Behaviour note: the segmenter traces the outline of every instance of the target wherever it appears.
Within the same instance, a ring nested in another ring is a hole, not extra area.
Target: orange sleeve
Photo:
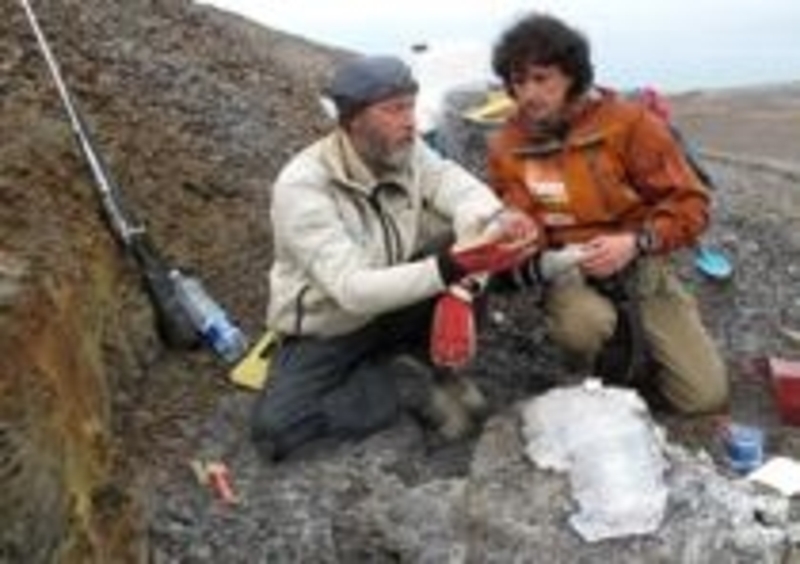
[[[644,221],[644,227],[653,231],[657,241],[657,253],[666,253],[681,247],[691,246],[708,225],[709,197],[706,189],[690,167],[677,141],[666,125],[647,112],[642,112],[641,116],[634,121],[622,152],[631,182],[636,186],[648,209]]]

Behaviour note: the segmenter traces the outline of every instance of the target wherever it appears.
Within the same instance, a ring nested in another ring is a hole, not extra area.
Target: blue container
[[[730,423],[724,431],[724,442],[727,461],[732,470],[740,474],[746,474],[761,466],[764,460],[764,433],[760,428],[734,423]]]

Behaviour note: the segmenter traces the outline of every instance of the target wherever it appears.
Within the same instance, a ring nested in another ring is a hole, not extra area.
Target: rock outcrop
[[[157,338],[151,309],[134,266],[104,224],[91,180],[21,8],[15,0],[0,0],[0,266],[0,563],[201,562],[458,562],[563,561],[666,562],[676,557],[685,562],[777,561],[792,543],[782,524],[763,523],[766,537],[748,545],[718,531],[732,522],[691,500],[705,499],[702,485],[718,479],[711,461],[681,482],[695,497],[674,499],[665,529],[657,536],[583,545],[564,523],[570,508],[564,477],[535,470],[523,456],[514,403],[571,376],[544,340],[535,296],[493,298],[478,360],[470,369],[488,395],[494,415],[476,439],[447,447],[433,444],[410,419],[359,444],[314,448],[276,467],[257,460],[246,435],[251,395],[226,382],[226,368],[205,351],[168,351]],[[270,256],[269,186],[280,165],[327,126],[316,92],[335,61],[347,55],[184,0],[32,0],[64,73],[127,200],[170,262],[196,272],[252,337],[262,331]],[[765,383],[745,377],[736,360],[765,351],[788,352],[774,328],[778,322],[800,327],[800,270],[790,258],[800,252],[798,193],[790,177],[733,163],[716,163],[718,218],[709,236],[735,259],[738,274],[727,287],[710,286],[683,264],[683,272],[702,301],[712,329],[727,355],[734,383],[736,416],[746,416],[769,429],[770,451],[797,455],[797,435],[775,419]],[[226,460],[241,504],[222,505],[191,474],[189,462],[197,457]],[[711,421],[679,421],[663,418],[677,441],[714,452],[715,430]],[[479,173],[480,138],[469,133],[465,162]]]
[[[135,539],[145,538],[123,434],[141,397],[167,385],[162,366],[173,363],[153,334],[152,315],[138,284],[138,275],[102,221],[93,185],[19,2],[2,0],[0,91],[0,311],[0,481],[0,561],[39,562],[109,562],[140,558]],[[250,22],[181,0],[116,2],[32,1],[61,66],[66,81],[95,134],[102,152],[129,202],[163,252],[176,264],[202,273],[203,280],[251,332],[260,329],[266,298],[266,273],[270,250],[267,210],[268,186],[280,163],[318,132],[325,120],[316,98],[316,87],[340,52],[257,27]],[[190,362],[176,371],[204,373]]]

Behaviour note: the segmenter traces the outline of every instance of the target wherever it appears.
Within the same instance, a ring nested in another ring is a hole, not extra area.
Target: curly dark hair
[[[492,69],[502,80],[507,91],[511,91],[511,85],[521,77],[529,65],[556,65],[559,69],[574,80],[568,95],[573,98],[587,91],[593,83],[594,71],[590,56],[590,45],[583,33],[569,26],[559,19],[548,14],[533,12],[521,18],[505,31],[494,45],[492,57]]]

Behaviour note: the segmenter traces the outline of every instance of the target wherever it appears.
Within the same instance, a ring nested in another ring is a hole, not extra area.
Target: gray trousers
[[[392,359],[400,353],[410,353],[426,360],[431,321],[435,299],[427,301],[380,317],[366,326],[350,334],[325,338],[306,336],[289,336],[283,338],[271,361],[269,379],[254,404],[251,422],[252,440],[263,455],[273,458],[281,458],[304,443],[322,437],[360,438],[391,424],[399,414],[400,400]]]

